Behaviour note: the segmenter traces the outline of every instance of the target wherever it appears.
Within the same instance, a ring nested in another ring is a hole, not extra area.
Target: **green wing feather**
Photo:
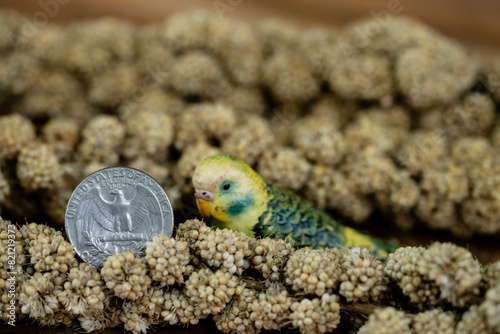
[[[343,230],[343,226],[333,219],[327,214],[310,203],[292,192],[277,186],[270,184],[268,186],[268,209],[260,216],[259,220],[254,229],[257,235],[264,236],[270,236],[283,239],[288,239],[296,246],[308,246],[314,248],[341,247],[345,245],[346,241]]]
[[[259,218],[259,222],[255,225],[254,230],[257,236],[270,237],[285,239],[289,240],[295,246],[307,246],[313,248],[323,248],[344,247],[350,243],[350,246],[356,246],[346,235],[347,228],[327,214],[327,213],[292,192],[277,186],[270,184],[268,186],[268,208]],[[369,248],[377,256],[382,258],[387,256],[387,252],[393,251],[398,246],[365,234],[356,231],[355,233],[369,239],[371,244]]]

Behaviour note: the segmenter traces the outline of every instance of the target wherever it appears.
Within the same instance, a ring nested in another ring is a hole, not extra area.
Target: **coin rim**
[[[163,192],[166,198],[171,212],[170,217],[165,223],[167,226],[168,231],[165,231],[168,233],[167,237],[171,237],[173,232],[174,222],[174,215],[173,208],[171,204],[170,200],[166,192],[160,184],[151,176],[147,173],[143,171],[136,168],[116,166],[117,167],[106,167],[93,172],[85,177],[74,189],[67,203],[64,218],[64,224],[66,232],[67,237],[70,242],[74,247],[75,251],[80,259],[90,265],[97,269],[101,267],[104,260],[100,261],[100,265],[96,267],[89,261],[85,260],[81,254],[75,243],[73,242],[71,234],[69,232],[69,222],[73,219],[67,219],[69,204],[73,198],[77,189],[83,184],[91,177],[95,174],[99,173],[106,170],[125,169],[130,169],[141,173],[145,175],[151,179]],[[86,191],[85,195],[88,193]],[[153,237],[151,235],[151,240]]]

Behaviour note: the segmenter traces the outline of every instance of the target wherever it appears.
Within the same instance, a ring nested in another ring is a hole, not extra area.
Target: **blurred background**
[[[283,18],[301,26],[335,26],[340,27],[361,18],[377,16],[383,19],[385,14],[389,12],[395,15],[403,15],[415,18],[433,27],[447,35],[459,39],[463,43],[474,48],[482,53],[489,54],[500,46],[500,1],[490,0],[475,1],[471,0],[439,0],[431,1],[409,0],[359,0],[341,1],[319,0],[195,0],[184,1],[146,0],[141,1],[127,0],[110,0],[106,1],[88,0],[83,2],[67,0],[44,0],[25,2],[17,2],[6,0],[0,0],[0,7],[8,7],[27,14],[30,18],[43,20],[45,16],[41,13],[46,12],[51,22],[65,22],[107,16],[114,16],[129,19],[136,22],[150,22],[159,21],[175,12],[192,8],[203,8],[232,17],[252,22],[271,16]]]
[[[372,18],[382,21],[401,16],[408,16],[434,28],[445,35],[458,40],[469,49],[473,50],[486,58],[500,50],[500,0],[484,0],[480,2],[469,0],[439,0],[431,1],[409,0],[360,0],[340,1],[318,0],[191,0],[187,1],[155,0],[134,1],[130,0],[110,0],[106,1],[90,0],[84,1],[58,0],[43,0],[20,2],[0,0],[0,9],[13,9],[24,14],[38,27],[53,23],[64,23],[110,16],[125,19],[139,23],[160,22],[175,13],[184,12],[190,9],[202,8],[213,14],[233,19],[254,23],[270,17],[277,17],[301,27],[335,27],[340,28],[363,18]],[[478,247],[471,245],[477,255],[484,261],[495,259],[500,255],[490,252],[490,247],[479,247],[485,243],[481,240]],[[416,238],[415,244],[426,243],[434,239],[436,235],[425,235],[420,239],[415,232],[411,235]],[[403,240],[411,245],[411,240]],[[492,243],[498,243],[495,238]]]
[[[455,38],[467,47],[486,57],[500,51],[500,0],[483,0],[479,2],[470,0],[437,0],[433,1],[411,0],[352,0],[348,1],[314,0],[195,0],[183,1],[161,0],[110,0],[104,1],[92,0],[82,1],[60,0],[40,0],[27,2],[0,0],[0,9],[10,8],[20,12],[39,25],[50,23],[65,23],[108,16],[126,19],[140,23],[159,22],[175,13],[197,8],[203,8],[217,15],[249,22],[257,22],[269,17],[278,17],[301,27],[342,27],[361,18],[373,18],[386,21],[395,16],[408,16],[428,25],[447,36]],[[497,237],[461,241],[461,245],[468,247],[484,263],[492,262],[500,258]],[[438,235],[416,231],[402,233],[401,239],[403,243],[414,245],[427,244],[436,239]],[[191,327],[190,332],[209,333],[215,329],[213,323],[203,323],[199,326]],[[36,333],[72,333],[70,329],[61,327],[57,329],[51,328],[37,329]],[[167,327],[158,329],[160,333],[183,333],[186,329],[178,327]],[[21,324],[15,328],[15,333],[34,333],[33,327]],[[440,236],[442,241],[455,240],[450,235]],[[122,328],[109,330],[104,333],[122,333]],[[1,333],[8,333],[7,328],[1,328]],[[384,236],[384,231],[377,231],[378,235]]]

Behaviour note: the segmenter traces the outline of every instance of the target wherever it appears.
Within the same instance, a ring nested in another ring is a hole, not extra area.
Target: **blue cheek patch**
[[[247,196],[238,201],[232,202],[234,203],[229,204],[227,211],[228,215],[236,216],[241,214],[248,210],[255,202],[254,196],[252,195],[247,195]]]

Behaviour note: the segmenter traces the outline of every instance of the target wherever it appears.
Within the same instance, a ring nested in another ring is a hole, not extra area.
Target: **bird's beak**
[[[195,190],[195,195],[198,208],[199,211],[202,216],[206,217],[210,217],[211,215],[210,204],[213,200],[213,196],[211,192],[206,191],[202,190]]]

